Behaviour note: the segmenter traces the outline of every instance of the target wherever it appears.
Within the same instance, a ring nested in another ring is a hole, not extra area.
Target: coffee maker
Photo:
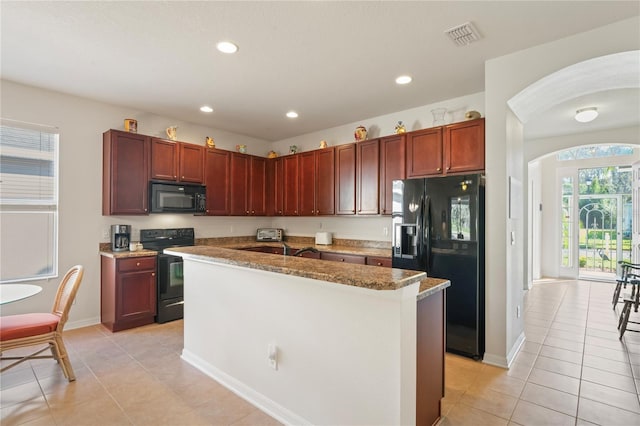
[[[129,250],[129,246],[131,229],[131,225],[111,225],[111,235],[112,251],[114,252],[125,251]]]

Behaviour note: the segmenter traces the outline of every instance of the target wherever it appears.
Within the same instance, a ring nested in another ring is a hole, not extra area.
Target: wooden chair
[[[635,305],[635,312],[638,312],[638,305],[640,301],[639,294],[640,293],[637,288],[640,283],[640,275],[633,278],[629,278],[629,283],[634,284],[635,294],[627,294],[623,296],[623,308],[621,312],[618,325],[619,333],[619,339],[621,339],[626,331],[640,332],[640,330],[634,329],[628,329],[628,324],[640,324],[640,321],[632,321],[629,319],[632,311]]]
[[[83,266],[77,265],[69,270],[62,280],[58,288],[53,308],[51,313],[34,313],[14,315],[0,317],[0,355],[9,350],[37,345],[46,345],[45,347],[29,355],[18,357],[14,356],[6,357],[2,356],[1,360],[17,360],[2,368],[1,372],[30,359],[52,358],[57,360],[69,382],[74,381],[75,377],[62,337],[63,328],[68,318],[69,311],[77,292],[83,276],[84,270]],[[47,356],[36,356],[50,348],[52,354]]]
[[[632,285],[631,296],[632,297],[636,296],[637,279],[640,275],[640,264],[636,264],[623,261],[618,262],[621,267],[621,275],[616,278],[616,287],[615,285],[612,301],[614,310],[617,304],[623,302],[623,298],[621,296],[622,289],[627,287],[630,283]],[[637,305],[636,307],[636,313],[637,311]]]

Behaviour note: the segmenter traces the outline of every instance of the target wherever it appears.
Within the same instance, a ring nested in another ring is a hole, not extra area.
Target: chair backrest
[[[83,265],[76,265],[69,269],[63,278],[58,288],[55,301],[53,306],[52,313],[60,317],[57,329],[61,333],[68,316],[68,314],[83,277],[84,269]]]

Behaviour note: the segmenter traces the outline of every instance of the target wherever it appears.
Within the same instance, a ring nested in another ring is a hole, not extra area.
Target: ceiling
[[[487,1],[409,2],[392,1],[356,2],[240,2],[188,1],[116,2],[98,1],[76,2],[17,2],[2,0],[1,5],[1,78],[139,110],[270,141],[275,141],[360,120],[484,91],[484,61],[640,14],[639,1],[524,1],[502,2]],[[482,38],[469,46],[458,47],[444,35],[444,30],[472,21]],[[531,126],[534,135],[547,135],[567,118],[547,110],[541,133]],[[222,54],[215,49],[216,42],[229,39],[240,47],[235,55]],[[402,74],[412,75],[413,83],[401,87],[393,81]],[[200,113],[199,107],[206,104],[214,108],[214,113]],[[296,120],[284,117],[289,109],[301,114]],[[638,102],[638,92],[623,99]],[[606,126],[604,113],[598,120]],[[624,104],[619,111],[629,110]]]

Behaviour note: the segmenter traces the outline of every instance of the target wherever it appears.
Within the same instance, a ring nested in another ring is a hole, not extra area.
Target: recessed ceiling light
[[[598,112],[596,107],[589,107],[587,108],[583,108],[576,111],[575,119],[579,122],[584,123],[592,121],[598,116]]]
[[[213,112],[213,108],[209,107],[211,106],[204,106],[200,107],[200,111],[207,113]]]
[[[402,85],[410,83],[412,81],[412,77],[405,75],[404,76],[400,76],[396,78],[395,82],[400,85]]]
[[[238,51],[238,46],[231,42],[226,41],[222,41],[222,42],[217,43],[216,48],[221,52],[230,54],[234,53]]]
[[[289,118],[296,118],[298,117],[298,113],[294,111],[290,111],[286,113],[286,116]]]

